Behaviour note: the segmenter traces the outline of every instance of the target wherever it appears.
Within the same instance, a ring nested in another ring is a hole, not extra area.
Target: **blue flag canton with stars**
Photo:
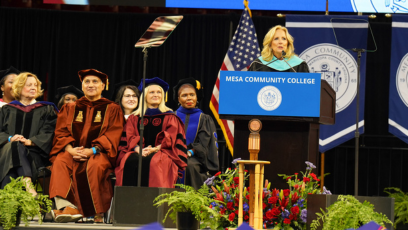
[[[256,58],[260,56],[260,51],[258,43],[254,25],[251,17],[250,17],[247,9],[245,9],[241,17],[239,24],[231,42],[229,50],[228,55],[233,67],[237,71],[242,70],[250,65]]]

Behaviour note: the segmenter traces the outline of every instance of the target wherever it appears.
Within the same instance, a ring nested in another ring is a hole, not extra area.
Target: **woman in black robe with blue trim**
[[[29,73],[20,73],[14,80],[12,89],[16,100],[9,103],[3,106],[0,111],[0,175],[1,189],[10,181],[10,177],[14,178],[24,176],[28,185],[30,181],[35,181],[38,175],[38,168],[50,165],[49,158],[56,122],[58,110],[53,103],[34,100],[42,95],[41,84],[36,75]],[[34,195],[37,195],[34,189],[27,189]]]
[[[219,170],[218,150],[217,135],[215,125],[211,117],[197,108],[198,101],[200,101],[203,96],[201,83],[193,78],[187,78],[179,81],[177,85],[173,88],[174,92],[174,98],[180,105],[176,112],[177,116],[179,116],[184,123],[184,127],[186,134],[187,155],[188,155],[187,165],[184,179],[185,184],[194,187],[195,189],[199,189],[207,178]]]

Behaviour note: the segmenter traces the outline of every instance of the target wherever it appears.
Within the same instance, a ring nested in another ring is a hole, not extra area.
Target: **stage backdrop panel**
[[[336,92],[336,121],[335,125],[321,125],[320,129],[319,148],[319,152],[324,152],[337,146],[353,138],[355,134],[356,118],[356,101],[358,73],[357,70],[357,54],[344,48],[362,48],[366,49],[367,43],[368,22],[363,22],[368,18],[364,16],[324,16],[302,15],[287,15],[286,26],[295,40],[295,51],[300,57],[306,61],[311,73],[320,73],[322,78],[326,80]],[[359,117],[359,131],[361,135],[364,131],[364,107],[366,56],[364,52],[361,59],[361,67]],[[338,46],[334,32],[335,32],[340,44],[343,47]]]
[[[408,45],[406,41],[408,34],[408,16],[397,15],[393,17],[392,28],[392,40],[391,57],[390,80],[389,103],[389,117],[388,121],[389,125],[389,132],[396,136],[408,144],[408,76],[407,72],[408,66]]]

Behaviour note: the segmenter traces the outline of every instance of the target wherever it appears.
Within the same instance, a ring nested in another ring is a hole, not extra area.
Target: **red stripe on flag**
[[[228,69],[223,61],[221,68],[221,70],[225,71],[229,70]]]
[[[220,83],[219,79],[217,79],[216,84],[217,89],[219,90],[219,81]]]
[[[219,116],[219,112],[218,114],[219,108],[218,97],[217,97],[213,94],[211,98],[210,104],[210,108],[212,111],[217,121],[220,126],[227,144],[227,146],[233,156],[233,154],[234,138],[231,130],[233,130],[233,125],[231,128],[228,124],[227,120],[220,119]],[[219,88],[220,80],[218,76],[214,87],[215,89],[216,87],[219,92],[220,86]],[[221,68],[221,70],[228,70],[224,62],[223,61]]]

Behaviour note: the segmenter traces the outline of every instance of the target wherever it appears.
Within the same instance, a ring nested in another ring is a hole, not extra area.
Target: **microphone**
[[[296,73],[296,72],[292,66],[286,61],[284,57],[286,54],[286,52],[284,51],[282,51],[282,58],[292,70]]]
[[[282,51],[282,55],[281,59],[279,59],[278,58],[274,60],[267,63],[266,66],[274,62],[282,59],[283,60],[285,61],[294,72],[296,72],[293,68],[284,58],[284,57],[286,54],[286,52],[284,51]],[[263,67],[263,66],[260,67],[252,71],[256,71]]]
[[[266,66],[278,60],[280,59],[276,59],[272,61],[271,61],[266,64]],[[260,66],[260,67],[252,71],[256,71],[262,68],[264,66]],[[260,63],[263,65],[265,64]],[[252,64],[251,63],[251,65],[252,65]]]

